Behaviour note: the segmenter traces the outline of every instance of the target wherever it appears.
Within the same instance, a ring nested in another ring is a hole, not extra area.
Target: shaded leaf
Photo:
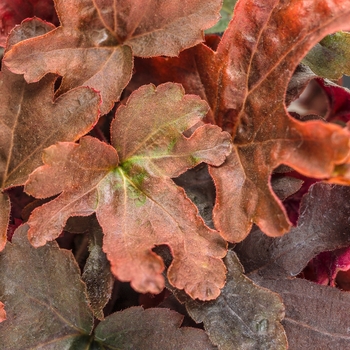
[[[235,249],[248,275],[254,271],[260,275],[269,278],[283,278],[296,275],[302,271],[309,261],[321,252],[349,246],[350,242],[350,235],[348,231],[350,212],[350,187],[331,185],[323,183],[317,183],[312,186],[307,194],[303,198],[297,227],[291,229],[289,233],[280,238],[271,238],[266,236],[259,229],[254,229],[246,239],[235,247]]]
[[[115,313],[99,323],[95,331],[95,339],[97,343],[103,343],[102,349],[147,349],[154,350],[193,349],[200,349],[207,350],[216,348],[210,342],[204,331],[199,329],[185,327],[179,328],[182,322],[183,316],[171,310],[156,308],[144,310],[142,307],[133,307],[120,312]]]
[[[1,301],[0,304],[0,323],[6,320],[7,316],[6,318],[6,312],[4,306],[4,305]]]
[[[308,53],[303,60],[303,63],[308,65],[317,75],[326,78],[335,80],[341,78],[343,74],[350,75],[350,33],[341,31],[327,36],[312,48]]]
[[[102,231],[97,222],[95,217],[91,217],[90,220],[89,234],[90,238],[89,245],[89,255],[84,266],[84,270],[82,275],[82,279],[85,283],[87,288],[87,293],[90,305],[95,317],[101,320],[104,318],[103,309],[111,297],[114,280],[110,270],[110,265],[105,254],[102,250],[102,240],[103,236]]]
[[[278,295],[256,285],[248,278],[243,273],[243,268],[234,252],[230,251],[225,258],[225,263],[228,270],[227,282],[220,295],[216,300],[208,302],[203,302],[191,299],[183,294],[175,291],[175,295],[185,304],[190,316],[198,323],[203,322],[206,331],[213,344],[217,345],[220,350],[241,349],[277,349],[275,350],[287,349],[287,340],[281,322],[284,316],[284,307]]]
[[[13,238],[12,243],[8,243],[4,250],[0,255],[0,299],[6,304],[7,319],[0,324],[0,330],[1,346],[6,349],[33,348],[60,349],[68,348],[80,341],[84,334],[89,334],[92,329],[92,314],[88,307],[85,291],[85,287],[81,280],[78,267],[71,252],[64,250],[60,250],[55,242],[48,243],[46,246],[35,249],[29,243],[27,237],[28,226],[24,225],[17,230]]]
[[[58,93],[62,93],[74,87],[85,85],[89,86],[101,92],[103,102],[102,113],[107,113],[113,106],[114,102],[118,100],[122,91],[131,78],[133,62],[132,56],[149,57],[161,55],[176,56],[181,50],[193,46],[202,41],[202,30],[208,28],[216,22],[221,4],[221,0],[211,0],[206,2],[206,6],[202,6],[202,0],[178,0],[166,1],[152,0],[147,2],[146,7],[143,1],[127,0],[120,1],[66,0],[55,0],[56,9],[62,26],[39,38],[20,43],[13,48],[6,56],[5,61],[13,72],[23,74],[27,82],[36,82],[46,74],[52,72],[62,75],[63,80]]]
[[[182,88],[178,84],[167,83],[156,88],[152,85],[144,86],[132,94],[126,105],[119,108],[111,127],[112,144],[116,149],[91,137],[82,138],[79,145],[72,143],[60,143],[45,150],[43,160],[45,164],[32,173],[25,187],[26,192],[39,198],[51,196],[62,192],[56,199],[34,210],[28,222],[30,226],[29,236],[33,245],[38,246],[57,237],[70,216],[86,216],[95,212],[105,235],[103,247],[111,264],[112,272],[120,281],[130,281],[133,288],[140,292],[160,293],[164,286],[162,272],[164,268],[163,260],[151,250],[156,245],[166,244],[170,247],[174,260],[168,271],[168,278],[173,285],[184,290],[192,297],[206,300],[216,298],[224,284],[226,269],[221,259],[226,253],[226,244],[214,230],[209,229],[198,215],[198,210],[179,187],[170,179],[203,162],[218,166],[223,162],[230,149],[229,134],[221,132],[217,126],[205,125],[197,128],[188,139],[181,133],[193,126],[205,115],[207,108],[206,103],[195,96],[185,96]],[[61,179],[52,184],[52,177]]]
[[[350,90],[344,87],[338,85],[328,80],[318,79],[316,81],[325,93],[328,98],[328,102],[329,104],[327,113],[325,117],[328,121],[339,122],[347,123],[350,119]]]
[[[321,253],[311,260],[303,272],[304,276],[309,280],[313,281],[319,284],[328,285],[335,287],[338,281],[336,281],[338,273],[341,271],[348,271],[350,268],[350,247],[338,249],[331,251],[326,251]]]
[[[0,19],[1,23],[0,40],[0,46],[5,47],[7,37],[11,30],[16,24],[20,24],[23,20],[27,18],[36,16],[52,23],[57,24],[58,20],[55,12],[53,0],[2,0],[0,6]]]
[[[286,309],[286,315],[282,322],[287,335],[290,350],[308,349],[313,350],[347,349],[350,345],[350,338],[349,334],[350,324],[350,320],[348,316],[348,310],[350,306],[350,294],[343,292],[331,287],[318,285],[312,282],[296,278],[292,280],[255,279],[256,276],[252,279],[260,285],[270,289],[280,294]]]

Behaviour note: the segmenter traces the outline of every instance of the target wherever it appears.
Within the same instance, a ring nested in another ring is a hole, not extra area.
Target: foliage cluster
[[[350,204],[350,91],[338,84],[342,75],[350,75],[350,32],[350,8],[348,0],[224,0],[148,0],[7,0],[0,5],[1,32],[0,45],[4,48],[0,80],[0,349],[306,349],[344,349],[350,347],[348,309],[350,305],[350,232],[349,228]],[[211,34],[223,30],[223,36]]]

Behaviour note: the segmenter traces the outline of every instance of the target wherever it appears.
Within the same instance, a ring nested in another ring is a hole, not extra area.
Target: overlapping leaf
[[[188,328],[180,328],[183,316],[173,311],[161,309],[144,310],[140,307],[128,309],[111,315],[104,320],[97,326],[92,336],[93,320],[92,313],[88,305],[85,287],[80,277],[79,269],[73,256],[70,251],[59,249],[55,242],[51,242],[44,246],[37,249],[31,247],[26,237],[28,226],[26,225],[18,229],[14,236],[13,242],[8,244],[5,249],[0,255],[0,298],[6,304],[7,317],[3,310],[3,303],[0,301],[0,329],[1,347],[5,349],[26,349],[30,348],[61,349],[123,349],[127,348],[140,349],[185,349],[189,348],[204,349],[215,349],[203,330]]]
[[[350,212],[350,188],[348,187],[327,184],[323,183],[316,183],[310,188],[309,193],[304,196],[302,201],[298,223],[298,226],[294,228],[285,236],[278,238],[272,238],[265,235],[258,229],[253,229],[251,233],[244,241],[237,245],[235,249],[247,273],[249,274],[255,271],[259,271],[259,275],[271,278],[295,276],[300,273],[311,259],[321,252],[349,246],[350,240],[350,235],[348,231]]]
[[[209,229],[198,215],[197,209],[169,177],[175,177],[201,162],[206,162],[212,165],[220,165],[230,151],[230,135],[221,131],[217,126],[205,125],[196,129],[188,139],[182,133],[197,123],[207,110],[207,104],[195,96],[185,96],[182,88],[178,84],[167,83],[156,88],[152,85],[145,86],[134,92],[126,105],[119,108],[111,127],[112,143],[114,148],[91,137],[82,138],[79,145],[72,143],[60,143],[45,150],[43,159],[45,164],[32,173],[25,187],[26,192],[41,198],[61,193],[56,199],[34,210],[28,222],[30,226],[29,235],[32,244],[39,246],[57,237],[70,216],[85,216],[95,212],[105,234],[103,247],[112,266],[113,273],[122,281],[131,281],[131,285],[140,292],[160,293],[164,286],[164,280],[161,274],[164,268],[163,260],[151,250],[155,245],[166,244],[170,246],[174,259],[168,271],[168,278],[173,285],[184,290],[192,297],[206,300],[216,298],[224,284],[225,276],[225,267],[221,259],[226,254],[226,245],[217,232]],[[58,179],[55,183],[50,182],[52,178]]]
[[[46,73],[52,72],[64,76],[60,89],[61,93],[78,86],[87,85],[101,92],[103,102],[102,113],[106,113],[113,107],[113,103],[118,100],[123,89],[131,78],[133,62],[132,56],[150,57],[161,55],[176,56],[181,50],[194,45],[202,41],[202,30],[208,28],[217,21],[221,4],[221,0],[209,0],[204,7],[201,0],[176,0],[166,1],[152,0],[145,3],[141,0],[98,1],[88,0],[55,0],[56,9],[61,22],[61,26],[44,36],[16,45],[6,56],[7,64],[13,72],[23,74],[28,82],[35,82],[42,78]]]
[[[189,314],[197,323],[203,322],[206,331],[213,344],[217,345],[220,350],[243,349],[248,350],[263,349],[278,350],[287,349],[287,339],[283,328],[281,322],[284,316],[284,307],[278,295],[256,285],[248,278],[243,273],[243,268],[234,252],[229,252],[225,258],[225,262],[228,270],[227,282],[221,294],[216,300],[208,302],[193,300],[181,293],[175,291],[176,295],[185,303]]]
[[[42,150],[58,141],[75,141],[91,129],[98,119],[100,99],[99,95],[90,88],[82,87],[72,90],[53,101],[53,94],[54,84],[56,77],[52,75],[48,75],[40,82],[28,85],[22,76],[11,73],[7,68],[3,66],[0,77],[0,103],[1,107],[0,116],[0,190],[15,186],[22,185],[33,170],[42,164],[41,159]],[[14,30],[8,40],[8,49],[24,38],[35,37],[51,30],[53,26],[37,19],[22,22],[24,23]],[[6,242],[6,230],[8,219],[9,205],[5,195],[1,193],[0,198],[1,203],[0,210],[0,251]]]
[[[330,79],[338,79],[342,77],[342,75],[350,75],[350,33],[346,32],[340,32],[333,34],[326,37],[313,47],[302,61],[306,64],[319,76]]]
[[[212,110],[206,121],[217,124],[232,134],[235,148],[223,166],[210,170],[217,187],[217,201],[214,210],[214,223],[228,241],[240,242],[248,233],[254,222],[269,236],[279,236],[288,231],[291,225],[281,203],[271,189],[270,178],[273,169],[282,163],[290,166],[304,175],[320,178],[330,178],[335,165],[344,160],[349,150],[349,139],[348,132],[336,126],[317,121],[301,122],[290,117],[284,104],[288,83],[302,57],[320,40],[326,35],[341,29],[350,20],[350,11],[347,1],[320,1],[296,0],[285,2],[278,0],[269,0],[262,3],[251,0],[244,0],[237,3],[233,18],[215,52],[205,45],[199,45],[184,54],[185,59],[172,60],[168,72],[165,67],[170,63],[168,59],[162,67],[156,68],[159,74],[176,76],[175,81],[183,83],[187,92],[198,94],[207,100]]]
[[[315,283],[296,278],[291,280],[291,276],[297,275],[315,255],[323,251],[349,246],[350,236],[348,231],[350,210],[349,200],[350,196],[350,191],[348,187],[338,186],[322,183],[318,183],[312,186],[308,194],[304,196],[302,203],[298,226],[282,237],[278,238],[268,237],[258,230],[253,230],[249,236],[235,248],[249,278],[259,285],[281,294],[286,310],[286,315],[282,323],[285,328],[290,349],[320,349],[345,348],[349,347],[350,341],[348,330],[350,323],[346,314],[350,302],[349,295],[331,287],[320,286]]]
[[[7,37],[11,30],[16,24],[20,24],[23,20],[27,18],[36,16],[40,18],[55,24],[58,20],[54,9],[54,5],[53,0],[2,0],[0,6],[0,19],[1,23],[0,40],[0,46],[5,47],[6,43]]]

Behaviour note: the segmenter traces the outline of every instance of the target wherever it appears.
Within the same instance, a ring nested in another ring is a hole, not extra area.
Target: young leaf
[[[0,300],[6,305],[7,319],[0,324],[1,347],[5,349],[17,349],[40,348],[63,349],[68,348],[86,334],[90,334],[93,322],[92,314],[87,304],[85,287],[80,278],[79,269],[71,252],[59,249],[56,243],[52,242],[43,247],[36,249],[29,244],[27,237],[28,226],[24,225],[17,230],[13,237],[12,243],[8,243],[3,252],[0,253]]]
[[[278,350],[287,349],[287,339],[281,323],[284,316],[284,307],[278,295],[256,285],[248,278],[243,273],[243,268],[234,252],[230,251],[225,258],[225,263],[228,269],[227,282],[220,295],[216,300],[208,302],[203,302],[191,299],[182,295],[181,300],[186,303],[186,308],[191,317],[198,323],[203,322],[206,331],[213,344],[217,345],[220,350],[243,349],[274,349]]]
[[[8,34],[16,24],[20,24],[23,20],[27,18],[36,16],[52,23],[56,24],[58,22],[56,14],[54,9],[54,5],[53,0],[2,0],[0,6],[0,19],[1,23],[0,42],[0,46],[5,47]]]
[[[221,0],[209,0],[204,7],[201,0],[178,0],[164,1],[154,0],[148,1],[146,5],[140,0],[107,1],[79,0],[55,0],[56,9],[62,26],[39,38],[20,43],[13,48],[6,56],[5,61],[12,72],[23,74],[28,83],[40,80],[46,73],[53,72],[63,76],[62,84],[58,93],[62,93],[72,88],[83,85],[89,86],[101,92],[103,103],[101,110],[103,114],[108,112],[119,98],[122,91],[130,79],[132,72],[133,61],[132,56],[149,57],[161,55],[176,56],[181,50],[193,46],[202,41],[202,30],[208,28],[217,21],[221,4]]]
[[[170,179],[203,162],[219,166],[230,151],[230,135],[223,132],[216,126],[206,125],[197,128],[188,139],[182,133],[197,123],[207,110],[207,104],[195,96],[185,96],[182,87],[176,84],[168,83],[156,88],[152,85],[144,86],[131,95],[126,106],[120,106],[111,127],[112,144],[115,148],[90,137],[82,138],[79,145],[72,143],[60,143],[45,150],[43,158],[45,165],[33,172],[25,186],[25,191],[40,199],[61,193],[56,199],[34,210],[28,222],[30,226],[29,235],[32,244],[39,246],[57,237],[70,216],[86,216],[95,212],[104,233],[103,249],[111,263],[112,271],[117,278],[123,281],[131,281],[132,287],[141,292],[159,293],[164,288],[164,280],[161,274],[164,268],[163,260],[151,250],[156,245],[166,244],[170,246],[174,259],[168,271],[168,278],[173,285],[186,291],[191,297],[206,300],[216,298],[224,284],[225,276],[225,267],[221,259],[226,254],[226,244],[214,230],[209,229],[198,215],[198,210],[179,187]],[[61,179],[52,185],[51,178]]]
[[[280,238],[272,238],[265,235],[258,229],[253,230],[247,238],[235,247],[235,249],[248,275],[258,270],[259,275],[267,278],[288,277],[296,275],[302,271],[309,261],[322,251],[331,250],[349,246],[350,238],[348,231],[350,212],[350,187],[331,185],[323,183],[316,183],[310,188],[309,192],[303,197],[298,222],[298,226],[294,228],[286,235]]]
[[[143,310],[142,307],[133,307],[120,312],[114,313],[98,324],[95,331],[95,340],[99,345],[103,345],[102,349],[143,349],[162,350],[185,349],[196,349],[211,350],[216,348],[210,342],[205,332],[199,329],[191,328],[187,327],[179,328],[182,322],[183,316],[173,311],[165,309],[151,309]]]
[[[91,129],[99,117],[99,110],[100,98],[98,94],[89,88],[83,87],[77,88],[65,94],[53,101],[53,90],[56,77],[48,74],[41,82],[28,85],[22,76],[11,73],[4,65],[0,74],[0,103],[2,107],[0,113],[0,190],[24,184],[29,174],[36,168],[42,164],[41,159],[42,150],[58,141],[75,141]],[[7,50],[23,38],[33,37],[51,30],[53,26],[39,19],[25,21],[14,29],[9,37]],[[4,194],[1,194],[0,218],[0,251],[6,242],[6,229],[8,221],[8,214],[9,208]]]
[[[350,33],[344,32],[339,32],[334,34],[326,36],[326,37],[313,47],[303,60],[303,63],[307,64],[317,75],[326,78],[335,80],[340,78],[344,75],[350,75]]]

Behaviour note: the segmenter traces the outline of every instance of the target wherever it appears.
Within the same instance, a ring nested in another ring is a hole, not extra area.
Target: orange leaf
[[[6,63],[13,72],[23,74],[28,82],[36,82],[49,72],[60,74],[63,78],[59,93],[65,92],[73,87],[87,85],[101,92],[103,102],[102,113],[107,113],[113,106],[114,102],[118,100],[123,89],[131,78],[133,63],[133,53],[137,56],[146,57],[161,55],[176,56],[181,50],[194,45],[202,41],[202,30],[207,29],[218,20],[221,0],[210,0],[203,6],[201,0],[180,0],[164,1],[152,0],[146,2],[139,0],[108,1],[78,0],[55,0],[57,12],[62,26],[45,35],[16,45],[6,56]]]
[[[0,190],[24,184],[29,174],[36,168],[42,164],[41,157],[43,149],[58,141],[75,141],[90,130],[96,122],[99,116],[100,96],[90,88],[84,87],[76,88],[54,100],[53,95],[54,84],[56,77],[50,74],[38,83],[28,85],[22,76],[11,73],[4,65],[0,74],[0,126]],[[44,33],[51,30],[53,26],[43,21],[37,19],[35,20],[25,21],[19,26],[14,29],[9,37],[7,50],[24,37],[30,37]],[[0,191],[0,251],[4,246],[6,239],[6,233],[10,208],[8,201]]]
[[[30,226],[29,235],[32,244],[39,246],[59,235],[69,217],[89,215],[95,211],[104,233],[103,249],[111,263],[112,272],[122,281],[130,281],[136,291],[158,293],[164,288],[164,279],[162,275],[164,264],[161,258],[151,250],[156,246],[164,244],[169,245],[174,259],[168,271],[168,279],[175,287],[185,290],[191,297],[204,300],[215,299],[224,285],[226,269],[221,259],[226,254],[226,244],[216,231],[209,229],[198,215],[198,210],[185,194],[170,178],[180,174],[202,162],[217,166],[221,164],[231,149],[229,134],[221,131],[217,126],[205,125],[197,128],[189,139],[182,134],[194,125],[207,113],[207,104],[196,96],[185,96],[182,87],[176,84],[168,83],[156,88],[152,85],[144,86],[133,93],[125,106],[119,108],[111,127],[112,141],[114,148],[91,137],[82,138],[79,145],[72,143],[60,143],[45,150],[43,159],[45,164],[33,172],[25,186],[26,192],[41,198],[61,193],[56,199],[34,210],[28,222]],[[52,178],[58,179],[52,184]]]
[[[214,208],[214,224],[226,240],[237,243],[245,238],[254,222],[269,236],[282,236],[291,226],[283,206],[271,188],[270,177],[273,170],[281,164],[286,164],[306,176],[324,179],[332,177],[335,166],[343,162],[349,151],[349,133],[338,126],[320,121],[300,122],[290,116],[285,105],[287,86],[298,64],[307,52],[326,35],[344,27],[350,21],[350,9],[346,0],[294,0],[286,2],[279,0],[267,0],[263,2],[252,0],[240,0],[236,5],[233,18],[215,52],[203,43],[180,54],[178,59],[156,58],[144,62],[136,61],[136,75],[131,84],[136,85],[145,80],[159,83],[165,80],[175,81],[183,84],[187,93],[195,93],[207,100],[211,108],[206,120],[221,127],[233,135],[234,150],[222,167],[217,168],[209,167],[217,188],[216,204]],[[298,78],[293,82],[296,92],[299,86],[305,84]],[[306,73],[305,82],[309,79]],[[146,70],[146,75],[141,75]]]

